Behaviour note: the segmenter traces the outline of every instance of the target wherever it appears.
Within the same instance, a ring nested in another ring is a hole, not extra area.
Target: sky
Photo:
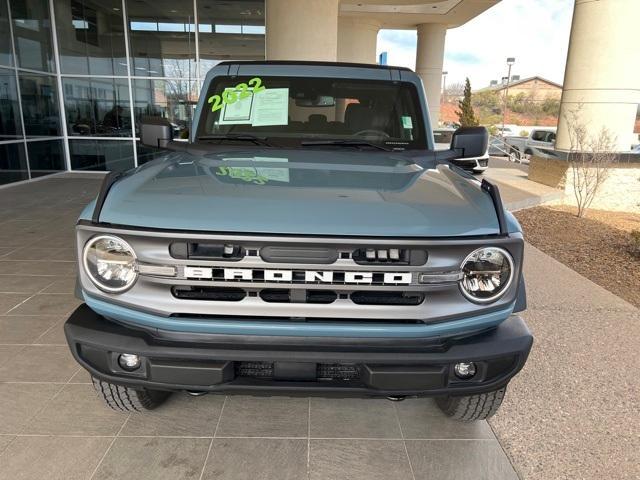
[[[503,0],[464,25],[447,31],[443,70],[448,72],[446,84],[461,82],[468,76],[474,90],[487,86],[491,80],[498,80],[507,75],[506,57],[515,57],[516,61],[511,73],[523,78],[537,75],[561,84],[563,80],[574,0]],[[388,64],[405,66],[415,70],[416,32],[409,30],[381,30],[378,36],[377,52],[388,51]]]

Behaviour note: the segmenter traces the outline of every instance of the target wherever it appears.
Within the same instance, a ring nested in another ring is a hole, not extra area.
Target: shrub
[[[630,234],[630,250],[633,255],[640,259],[640,230],[633,230]]]

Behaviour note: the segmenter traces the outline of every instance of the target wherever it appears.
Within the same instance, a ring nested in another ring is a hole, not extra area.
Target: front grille
[[[400,305],[415,306],[419,305],[424,301],[425,295],[421,293],[413,292],[401,292],[391,291],[387,292],[381,291],[362,291],[358,292],[355,292],[350,295],[351,300],[358,305]]]
[[[301,290],[279,289],[265,289],[260,291],[259,296],[263,301],[271,303],[300,303],[323,304],[329,304],[334,302],[338,298],[337,292],[321,290]]]
[[[264,378],[272,378],[274,374],[274,364],[271,362],[235,362],[235,375],[241,377]]]
[[[247,295],[246,291],[242,289],[236,288],[193,286],[176,286],[172,288],[172,292],[175,297],[179,299],[195,300],[218,301],[242,301]]]
[[[316,366],[316,381],[353,381],[360,379],[360,372],[357,364],[318,363]],[[235,373],[236,377],[245,377],[269,380],[273,379],[275,375],[275,366],[273,362],[241,362],[235,362]]]
[[[249,296],[259,296],[262,301],[269,303],[295,303],[318,304],[330,304],[335,302],[338,298],[349,299],[356,305],[377,305],[416,306],[421,304],[425,298],[425,294],[418,292],[388,291],[361,291],[340,295],[336,292],[331,290],[275,289],[261,289],[257,294],[240,288],[224,287],[189,286],[175,286],[171,289],[175,298],[186,300],[219,301],[238,302]]]

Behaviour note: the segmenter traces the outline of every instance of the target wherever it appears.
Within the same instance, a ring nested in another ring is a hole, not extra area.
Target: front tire
[[[154,409],[163,403],[171,393],[163,391],[136,389],[106,382],[92,377],[93,385],[98,395],[108,407],[119,412],[140,412]]]
[[[468,422],[487,419],[493,416],[500,407],[506,392],[506,387],[490,392],[468,396],[454,397],[440,397],[436,399],[437,404],[442,411],[448,416],[458,421]]]

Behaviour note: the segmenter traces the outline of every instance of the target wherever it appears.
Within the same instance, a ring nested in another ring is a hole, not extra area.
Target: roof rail
[[[322,66],[353,67],[370,68],[392,70],[412,71],[410,68],[398,66],[371,64],[363,63],[341,62],[319,61],[312,61],[276,60],[259,60],[237,61],[228,60],[220,62],[215,66],[222,65],[299,65]]]

